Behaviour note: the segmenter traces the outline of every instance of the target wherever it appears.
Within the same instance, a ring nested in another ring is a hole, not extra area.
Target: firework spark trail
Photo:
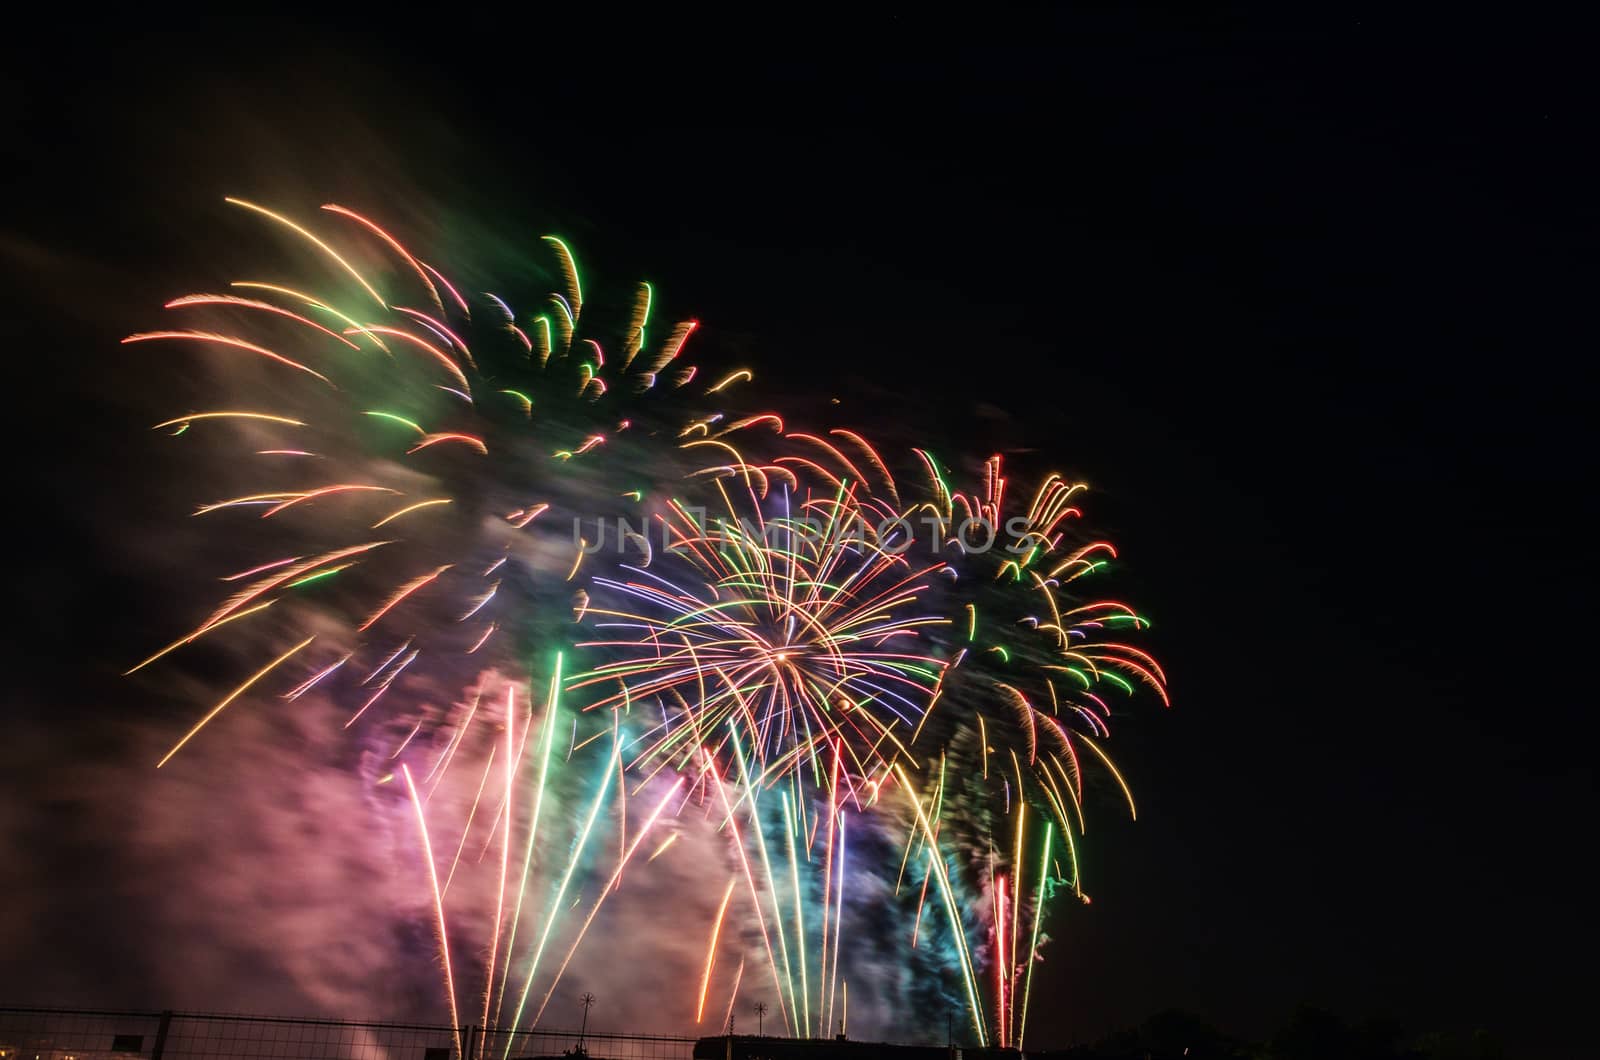
[[[167,764],[176,753],[229,705],[266,675],[310,644],[316,638],[308,637],[253,675],[221,701],[186,733],[167,753],[157,764],[158,769]]]
[[[927,838],[937,879],[955,940],[974,1029],[981,1048],[987,1041],[982,1015],[983,1010],[978,998],[971,959],[967,951],[964,926],[956,906],[954,896],[942,857],[938,855],[932,829],[921,807],[920,799],[901,766],[897,765],[895,770],[910,799],[918,826]]]
[[[240,349],[313,376],[331,387],[335,386],[328,377],[304,364],[248,341],[210,332],[166,330],[134,334],[123,339],[123,344],[164,340],[200,342]]]
[[[515,741],[514,689],[508,687],[505,716],[506,750],[504,774],[505,782],[505,810],[498,885],[496,889],[496,902],[489,955],[483,989],[482,1024],[487,1035],[505,901],[505,895],[512,841],[512,811],[513,788],[519,755],[512,753]],[[480,1042],[480,1054],[486,1041]]]
[[[334,250],[311,232],[284,216],[266,208],[242,199],[227,197],[225,201],[263,215],[290,229],[311,243],[350,274],[365,291],[382,307],[386,307],[384,300],[359,272]]]
[[[623,873],[639,846],[650,832],[660,815],[682,786],[683,781],[680,777],[672,785],[646,819],[633,841],[623,853],[612,876],[600,890],[588,916],[578,930],[561,965],[554,974],[532,1022],[537,1026],[556,988],[573,956],[577,951],[606,898],[618,887]]]
[[[1044,916],[1051,848],[1052,824],[1048,820],[1045,824],[1045,839],[1043,844],[1032,928],[1032,936],[1029,952],[1029,961],[1025,977],[1022,1012],[1017,1034],[1017,1049],[1021,1051],[1024,1045],[1034,964],[1038,963],[1039,930]]]
[[[839,814],[838,829],[838,848],[837,852],[838,874],[835,890],[833,962],[830,977],[827,1025],[832,1026],[833,1005],[838,983],[838,969],[843,916],[845,869],[845,844],[846,816],[842,809]]]
[[[731,1035],[733,1023],[733,1010],[742,980],[745,963],[742,957],[737,968],[732,987],[730,991],[728,1004],[722,1025]]]
[[[805,946],[805,931],[804,904],[800,885],[796,852],[795,823],[791,814],[789,792],[784,792],[781,797],[784,815],[786,848],[788,855],[795,910],[794,928],[800,976],[802,1011],[802,1027],[810,1027],[808,973]]]
[[[1017,1008],[1015,1000],[1019,936],[1020,912],[1023,902],[1023,856],[1026,814],[1026,803],[1018,801],[1015,828],[1015,847],[1011,863],[1013,868],[1013,890],[1011,906],[1011,934],[1008,946],[1009,959],[1006,964],[1007,1009],[1011,1016],[1007,1037],[1008,1042],[1015,1037],[1015,1032],[1010,1029],[1010,1024],[1017,1021]],[[1021,788],[1019,767],[1019,793]]]
[[[481,692],[474,695],[465,717],[450,739],[445,750],[436,760],[434,765],[424,779],[424,784],[433,779],[436,772],[439,778],[429,790],[428,799],[442,780],[475,716],[481,700]]]
[[[744,874],[773,977],[779,1001],[780,1015],[786,1026],[791,1025],[785,1000],[785,975],[780,975],[761,904],[761,900],[738,827],[733,807],[728,798],[723,780],[717,772],[715,763],[707,751],[707,770],[709,781],[715,788],[722,802],[725,814],[724,825],[730,832],[732,844]],[[779,928],[780,944],[783,935]],[[787,958],[785,954],[785,967],[787,970]],[[774,917],[778,916],[774,905]]]
[[[740,744],[735,733],[732,743],[744,791],[742,797],[748,805],[752,832],[756,839],[772,913],[774,927],[779,941],[779,951],[783,965],[783,975],[780,981],[780,1009],[790,1023],[796,1036],[803,1034],[800,1011],[795,1004],[794,982],[787,944],[787,934],[782,927],[784,920],[779,904],[778,891],[767,850],[763,829],[757,813],[757,798]],[[782,1003],[783,989],[786,985],[788,994],[788,1003],[786,1007]],[[752,899],[760,902],[752,881]],[[731,808],[728,819],[732,820]]]
[[[529,878],[538,839],[541,816],[549,774],[550,751],[553,746],[555,725],[558,719],[559,697],[563,656],[558,651],[547,695],[545,717],[541,727],[542,750],[537,783],[535,787],[521,875],[506,950],[508,954],[514,953],[524,898],[527,894]],[[506,987],[510,979],[511,967],[508,958],[502,976],[495,1007],[494,1024],[498,1025]]]
[[[712,932],[708,942],[706,959],[696,1012],[696,1024],[703,1021],[704,1008],[723,922],[727,909],[737,882],[737,877],[731,877],[719,906],[713,924]]]
[[[601,774],[601,780],[593,803],[575,840],[570,858],[557,887],[551,898],[543,930],[529,964],[522,992],[512,1019],[511,1028],[513,1032],[521,1026],[522,1016],[546,946],[558,917],[562,910],[566,891],[578,866],[594,825],[603,807],[613,778],[615,761],[620,755],[620,742],[615,747]],[[512,1036],[508,1036],[505,1055],[509,1055]]]
[[[1006,1047],[1008,1022],[1007,995],[1008,963],[1006,949],[1007,894],[1005,874],[997,876],[994,887],[994,903],[993,928],[995,944],[994,970],[996,978],[996,1011],[998,1044],[1002,1049]]]
[[[480,783],[471,805],[465,824],[442,889],[442,894],[448,894],[449,888],[459,864],[461,855],[471,831],[482,795],[491,774],[494,758],[498,752],[496,747],[491,746]]]
[[[827,980],[829,945],[829,929],[832,900],[834,896],[833,879],[833,866],[836,836],[835,831],[838,812],[836,800],[839,784],[840,751],[835,743],[833,759],[833,770],[828,787],[827,830],[824,852],[821,940],[819,991]],[[826,1005],[819,999],[819,1026],[824,1036],[831,1023],[831,999]]]
[[[427,869],[436,915],[436,924],[441,959],[443,966],[452,1025],[454,1029],[456,1055],[463,1055],[453,971],[451,967],[446,921],[442,895],[440,891],[426,820],[420,800],[408,766],[402,763],[401,770],[415,815],[424,859]]]

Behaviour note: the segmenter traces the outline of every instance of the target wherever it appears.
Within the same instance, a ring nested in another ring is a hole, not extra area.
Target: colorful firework
[[[591,604],[585,618],[608,637],[581,645],[611,655],[570,687],[608,689],[589,704],[592,711],[652,706],[661,717],[640,732],[628,767],[648,778],[664,768],[698,777],[691,792],[714,788],[726,811],[725,827],[747,869],[746,837],[753,838],[762,874],[745,873],[785,1018],[795,1034],[827,1030],[837,994],[838,937],[842,906],[846,806],[859,814],[871,806],[904,747],[895,729],[907,734],[917,727],[943,665],[919,650],[922,628],[946,622],[920,605],[940,560],[920,567],[863,534],[852,490],[841,486],[793,494],[787,482],[762,500],[753,487],[729,493],[718,480],[719,515],[703,519],[675,500],[659,518],[670,546],[650,568],[626,566],[629,580],[595,577],[597,591],[618,604]],[[813,913],[815,978],[808,960],[807,887],[802,885],[800,863],[820,858],[820,910]],[[774,804],[781,807],[780,849],[788,863],[787,902],[780,905],[781,873],[775,877],[768,845]],[[767,932],[764,894],[779,940],[775,951]]]
[[[694,321],[666,327],[650,342],[655,291],[644,283],[616,326],[609,353],[592,327],[574,255],[562,240],[544,240],[562,284],[531,314],[519,314],[499,294],[472,294],[363,215],[339,206],[324,207],[332,235],[253,203],[228,200],[286,235],[320,281],[244,277],[222,293],[186,295],[167,303],[186,325],[129,335],[132,347],[182,351],[206,370],[216,405],[164,419],[155,428],[222,457],[233,494],[197,506],[231,556],[250,556],[222,574],[226,594],[196,626],[128,671],[137,672],[187,648],[242,660],[247,677],[197,719],[156,763],[164,768],[194,739],[227,739],[212,731],[244,696],[272,688],[289,703],[311,695],[346,704],[344,725],[389,768],[375,783],[402,780],[424,860],[450,1010],[520,1020],[554,946],[563,945],[564,896],[574,880],[595,871],[595,840],[613,813],[622,836],[616,880],[666,804],[629,835],[624,788],[613,780],[623,734],[613,719],[608,755],[605,723],[561,711],[559,630],[583,604],[578,572],[590,544],[573,534],[580,519],[631,516],[657,487],[696,466],[697,439],[770,425],[770,419],[722,412],[748,369],[699,386],[683,355]],[[449,905],[490,916],[481,967],[468,974],[452,953]],[[579,825],[568,834],[553,825],[551,808],[561,800]],[[490,883],[461,881],[492,850]],[[479,1005],[457,1005],[475,975],[484,983]],[[550,686],[538,717],[535,684],[546,675]],[[568,765],[577,747],[597,748]]]
[[[950,953],[978,1039],[1009,1047],[1024,1041],[1031,983],[1049,895],[1064,887],[1086,904],[1076,852],[1085,827],[1086,784],[1095,775],[1105,776],[1135,813],[1131,790],[1105,747],[1116,702],[1145,689],[1167,704],[1166,676],[1150,652],[1131,642],[1150,622],[1123,602],[1079,594],[1117,555],[1112,544],[1071,532],[1081,512],[1073,503],[1087,488],[1048,474],[1024,506],[1014,507],[1000,456],[984,461],[977,490],[952,489],[950,472],[925,450],[914,450],[919,485],[903,491],[879,450],[855,431],[835,430],[828,437],[791,433],[784,437],[798,451],[764,464],[736,463],[723,470],[764,491],[779,474],[793,484],[796,472],[827,482],[847,504],[850,521],[870,549],[894,554],[916,578],[920,622],[914,650],[924,673],[936,676],[928,695],[882,724],[875,771],[862,771],[875,797],[898,785],[910,807],[895,888],[917,896],[908,934],[913,947],[927,935],[925,905],[931,888],[945,911]],[[813,753],[812,777],[824,772]]]
[[[252,203],[228,200],[286,231],[333,280],[328,290],[254,278],[167,305],[202,322],[128,337],[195,352],[240,392],[156,425],[175,437],[231,445],[227,478],[244,486],[195,509],[250,558],[222,578],[229,592],[204,620],[133,670],[186,648],[225,645],[249,675],[198,719],[157,763],[164,767],[240,699],[280,680],[286,701],[315,694],[346,705],[344,724],[381,753],[413,819],[451,1016],[507,1028],[540,1021],[564,973],[629,866],[656,861],[682,834],[661,824],[701,807],[731,861],[688,1009],[703,1021],[719,964],[732,981],[729,1014],[746,979],[744,947],[758,941],[784,1024],[797,1036],[843,1027],[850,971],[871,967],[848,949],[870,886],[900,899],[902,958],[948,978],[979,1042],[1021,1047],[1050,894],[1065,887],[1084,900],[1077,864],[1089,774],[1109,775],[1133,806],[1128,786],[1104,749],[1115,696],[1166,689],[1161,667],[1128,637],[1149,624],[1126,604],[1076,595],[1116,552],[1069,532],[1080,487],[1049,475],[1024,508],[1013,510],[998,456],[984,464],[979,488],[962,493],[932,454],[916,449],[917,485],[903,490],[882,453],[856,431],[790,432],[776,413],[725,409],[747,368],[702,381],[681,360],[696,322],[683,321],[647,343],[655,292],[642,284],[608,358],[585,313],[582,280],[566,243],[546,237],[562,286],[531,316],[494,294],[468,295],[369,219],[330,205],[337,239]]]
[[[917,449],[923,484],[912,504],[878,502],[872,510],[916,537],[912,552],[944,557],[934,603],[950,624],[930,629],[945,663],[936,693],[910,745],[909,762],[923,761],[915,843],[906,847],[902,871],[925,860],[913,933],[917,932],[930,880],[943,894],[954,930],[959,930],[951,887],[984,897],[978,935],[986,937],[992,985],[989,1019],[996,1045],[1017,1047],[1024,1040],[1031,980],[1048,896],[1062,885],[1085,903],[1076,848],[1085,828],[1086,779],[1096,774],[1109,779],[1136,815],[1131,789],[1105,748],[1116,701],[1146,690],[1167,705],[1166,675],[1150,653],[1130,641],[1150,623],[1124,602],[1081,594],[1117,555],[1112,543],[1074,534],[1070,526],[1082,513],[1072,502],[1087,488],[1050,473],[1022,507],[1014,507],[1001,457],[983,462],[980,488],[966,492],[950,488],[950,474],[931,453]],[[970,964],[962,970],[974,1013],[980,1006],[979,978]],[[959,881],[941,864],[940,844],[958,856]],[[891,478],[883,492],[899,502]]]

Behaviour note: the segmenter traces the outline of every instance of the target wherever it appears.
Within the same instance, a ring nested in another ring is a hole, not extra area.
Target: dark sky
[[[658,276],[724,340],[756,348],[769,377],[799,386],[819,373],[896,393],[881,411],[910,431],[963,441],[1002,408],[1010,441],[1054,451],[1096,485],[1095,515],[1124,549],[1129,595],[1153,616],[1176,708],[1123,726],[1118,743],[1142,801],[1137,825],[1100,825],[1090,857],[1095,900],[1050,958],[1063,1004],[1040,1010],[1041,1034],[1083,1038],[1176,1004],[1246,1035],[1267,1032],[1303,999],[1353,1014],[1390,1011],[1414,1027],[1491,1026],[1525,1049],[1552,1055],[1576,1039],[1594,936],[1587,874],[1594,696],[1586,677],[1594,470],[1589,375],[1596,229],[1593,82],[1562,30],[1402,25],[1350,14],[1290,27],[1235,15],[974,23],[870,16],[802,29],[757,19],[641,27],[500,22],[471,13],[388,30],[365,23],[239,22],[186,37],[131,27],[7,60],[4,266],[18,300],[3,328],[15,411],[10,517],[34,551],[8,590],[29,621],[7,644],[11,706],[34,723],[84,724],[81,689],[138,641],[128,575],[96,563],[84,509],[113,509],[138,489],[116,456],[120,425],[99,417],[130,316],[173,292],[223,194],[266,190],[357,202],[377,193],[453,204],[463,217],[533,233],[553,222],[617,271]]]

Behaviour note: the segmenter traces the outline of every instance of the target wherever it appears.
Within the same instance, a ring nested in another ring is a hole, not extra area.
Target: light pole
[[[595,996],[590,992],[585,992],[580,999],[583,1011],[582,1022],[580,1032],[580,1039],[578,1045],[580,1053],[583,1051],[584,1039],[586,1032],[587,1015],[589,1010],[595,1002]]]

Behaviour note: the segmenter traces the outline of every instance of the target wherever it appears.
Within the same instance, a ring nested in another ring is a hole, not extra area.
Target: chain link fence
[[[0,1060],[447,1060],[516,1060],[583,1055],[599,1060],[692,1060],[695,1038],[547,1030],[515,1031],[491,1028],[173,1012],[128,1012],[15,1007],[0,1009]]]

